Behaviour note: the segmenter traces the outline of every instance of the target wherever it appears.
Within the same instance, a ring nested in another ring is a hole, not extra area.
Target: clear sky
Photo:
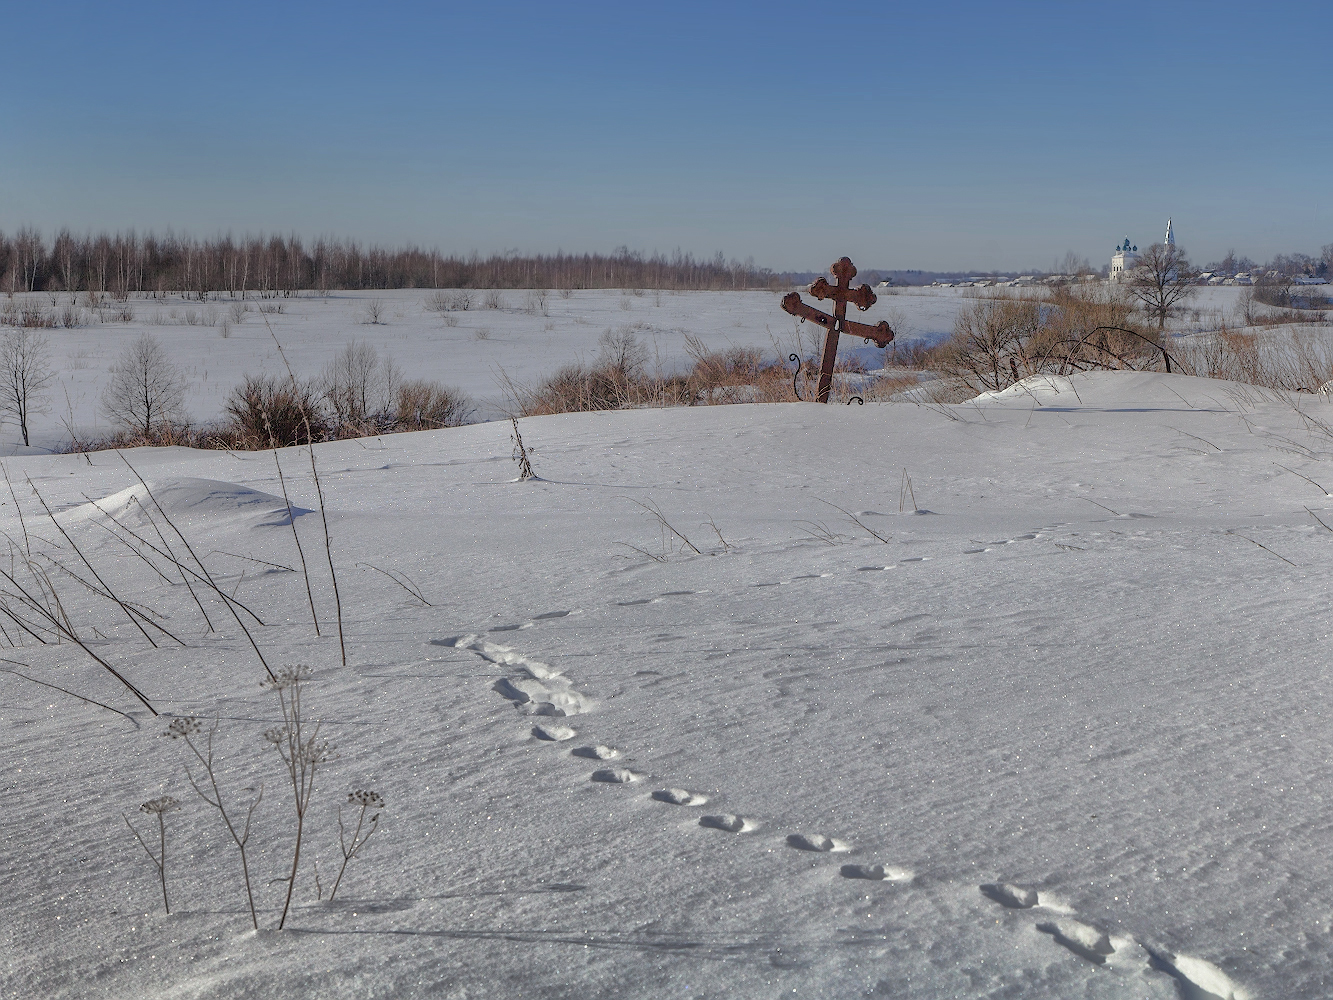
[[[1233,248],[1256,258],[1333,243],[1333,4],[1229,2],[892,3],[438,3],[100,2],[6,3],[0,130],[0,228],[138,229],[206,234],[275,231],[437,247],[445,252],[658,250],[733,257],[780,269],[820,269],[845,252],[864,267],[958,269],[1048,267],[1068,249],[1102,263],[1125,234],[1141,246],[1158,239],[1171,215],[1181,244],[1201,263]]]

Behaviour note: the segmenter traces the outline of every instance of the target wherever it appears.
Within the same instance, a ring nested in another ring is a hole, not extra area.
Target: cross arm
[[[842,332],[874,341],[881,348],[886,346],[894,340],[895,335],[889,324],[885,320],[873,325],[843,319]]]
[[[804,303],[797,292],[790,292],[782,299],[781,306],[785,312],[802,319],[811,321],[829,330],[834,330],[836,321],[833,317]]]
[[[866,311],[877,301],[877,297],[869,285],[863,284],[855,289],[829,284],[826,279],[819,277],[810,287],[810,292],[816,299],[831,299],[848,302],[856,305],[859,310]]]

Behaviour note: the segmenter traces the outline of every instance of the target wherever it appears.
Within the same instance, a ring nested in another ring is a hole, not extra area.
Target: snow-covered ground
[[[429,378],[463,389],[477,402],[477,419],[494,419],[504,406],[501,373],[521,383],[533,383],[567,363],[594,359],[602,333],[630,329],[651,352],[651,364],[667,371],[687,365],[686,335],[696,336],[710,348],[757,347],[769,358],[815,354],[822,332],[808,323],[802,328],[779,308],[779,296],[770,292],[672,292],[597,290],[546,293],[543,312],[526,291],[502,291],[500,309],[484,308],[485,292],[472,291],[472,309],[443,314],[426,309],[430,290],[397,290],[371,293],[304,294],[290,299],[195,302],[131,299],[132,321],[117,322],[114,302],[105,311],[105,323],[85,309],[86,326],[48,331],[57,382],[50,387],[47,412],[32,419],[32,444],[41,451],[68,443],[67,423],[88,439],[112,430],[98,408],[111,368],[127,345],[146,331],[158,338],[188,379],[187,416],[200,423],[221,419],[228,396],[245,374],[285,373],[266,319],[301,377],[316,375],[351,340],[370,343],[414,378]],[[899,342],[937,341],[951,332],[957,312],[995,289],[919,288],[884,294],[862,318],[869,322],[889,321],[899,333]],[[1204,288],[1190,305],[1203,311],[1233,309],[1239,288]],[[870,369],[882,365],[885,353],[857,337],[842,338],[842,353],[860,353]],[[17,426],[0,426],[0,455],[20,450]],[[27,301],[53,312],[47,295],[31,295]],[[380,323],[366,322],[373,301],[381,302]],[[57,309],[63,309],[69,297],[61,295]],[[279,306],[282,313],[259,313]]]
[[[1328,641],[1333,559],[1333,407],[1320,397],[1266,397],[1219,381],[1120,372],[1031,381],[971,405],[822,407],[807,403],[625,411],[525,419],[520,425],[541,481],[516,482],[507,425],[497,423],[316,447],[346,625],[347,665],[341,666],[317,512],[296,517],[314,585],[323,636],[316,639],[272,455],[143,450],[127,454],[221,586],[266,622],[254,637],[272,666],[309,663],[306,711],[339,752],[320,770],[302,857],[317,864],[325,898],[339,863],[335,806],[361,787],[388,799],[381,829],[351,864],[335,902],[318,898],[313,864],[303,862],[287,929],[273,930],[290,861],[291,792],[275,750],[261,737],[280,720],[263,668],[230,615],[198,586],[216,632],[207,633],[199,609],[164,559],[135,543],[162,576],[109,532],[88,497],[160,546],[143,509],[153,507],[115,454],[21,457],[5,461],[26,521],[7,497],[0,513],[17,548],[27,533],[90,649],[141,688],[164,717],[155,719],[85,653],[69,643],[40,645],[6,620],[10,669],[116,707],[134,721],[0,671],[3,997],[1327,997],[1333,980]],[[217,817],[187,786],[181,744],[160,736],[174,714],[217,718],[223,793],[235,804],[263,784],[250,852],[262,930],[250,930],[238,858]],[[90,575],[30,494],[29,476],[83,553],[120,596],[164,615],[163,624],[188,645],[152,648],[116,607],[71,577]],[[170,793],[184,804],[168,816],[168,918],[155,870],[122,821],[139,803]],[[335,329],[285,313],[280,334],[331,350],[366,327]],[[305,450],[281,454],[294,503],[318,507]],[[239,336],[193,330],[219,358]],[[587,349],[618,316],[589,312]],[[421,601],[383,573],[407,573]],[[36,587],[17,555],[5,570]]]

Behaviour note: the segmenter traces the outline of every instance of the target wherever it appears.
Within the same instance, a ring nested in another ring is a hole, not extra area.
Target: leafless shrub
[[[71,301],[63,306],[58,315],[58,322],[60,326],[68,329],[83,325],[84,319],[84,313]]]
[[[1180,357],[1197,375],[1234,381],[1266,388],[1293,391],[1316,391],[1333,376],[1333,348],[1325,338],[1314,332],[1298,329],[1260,334],[1229,329],[1224,326],[1216,331],[1183,339],[1174,346]]]
[[[537,312],[544,316],[549,316],[548,300],[550,292],[546,289],[535,289],[528,292],[527,299],[527,309],[530,313]]]
[[[573,289],[567,288],[560,288],[558,292],[561,299],[566,300],[570,299],[573,295]]]
[[[461,391],[447,387],[438,382],[418,380],[403,383],[398,387],[396,403],[396,424],[399,429],[410,430],[458,426],[466,423],[473,411],[471,400]]]
[[[442,320],[445,326],[453,329],[459,325],[459,319],[457,316],[450,314],[444,314]]]
[[[243,299],[232,303],[229,310],[229,315],[232,322],[238,324],[243,322],[246,314],[250,311],[249,306]]]
[[[474,339],[480,341],[486,341],[490,339],[491,335],[491,330],[487,327],[482,327],[474,330]]]
[[[450,308],[457,311],[467,311],[473,306],[473,296],[470,290],[464,289],[460,289],[453,292],[450,298],[451,303]]]
[[[374,298],[367,301],[363,308],[361,322],[367,325],[382,325],[387,307],[382,299]]]
[[[686,350],[694,362],[687,381],[689,402],[708,404],[787,401],[794,400],[791,372],[779,364],[766,362],[758,349],[735,346],[723,351],[712,351],[698,338],[691,335],[686,337]]]
[[[423,303],[423,307],[426,311],[430,312],[445,313],[453,308],[451,295],[443,291],[432,291],[425,299]]]
[[[144,333],[125,349],[111,371],[111,379],[101,399],[102,410],[111,422],[129,432],[149,436],[158,428],[171,422],[179,412],[184,401],[186,386],[184,375],[169,359],[161,343],[148,333]]]
[[[497,310],[503,308],[503,299],[500,291],[492,289],[486,292],[483,299],[483,305],[485,309]]]
[[[320,387],[314,382],[296,382],[270,375],[245,375],[242,383],[234,388],[225,406],[225,412],[230,416],[234,430],[248,448],[261,449],[275,445],[285,447],[299,444],[306,440],[306,421],[309,417],[311,435],[320,440],[329,433],[319,403]]]
[[[323,374],[324,400],[332,412],[335,430],[346,428],[363,432],[384,421],[390,413],[402,377],[391,359],[381,357],[376,349],[368,343],[352,341],[326,367]]]
[[[3,324],[19,328],[52,328],[56,326],[56,315],[41,308],[39,304],[28,301],[19,301],[12,298],[6,301],[0,311],[0,320]]]
[[[258,307],[260,314],[280,314],[284,312],[284,304],[277,302],[261,302]]]

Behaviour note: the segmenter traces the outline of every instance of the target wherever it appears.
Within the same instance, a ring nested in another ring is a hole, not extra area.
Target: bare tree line
[[[388,248],[322,236],[308,244],[297,236],[220,237],[202,240],[189,237],[122,232],[77,235],[62,229],[49,244],[35,228],[22,227],[10,236],[0,231],[0,292],[86,292],[124,299],[132,295],[180,294],[204,300],[215,295],[269,297],[288,296],[299,290],[422,288],[615,288],[634,287],[687,290],[779,287],[783,278],[752,263],[726,260],[721,252],[704,261],[685,253],[643,255],[621,246],[610,254],[587,254],[456,256],[412,246]]]

